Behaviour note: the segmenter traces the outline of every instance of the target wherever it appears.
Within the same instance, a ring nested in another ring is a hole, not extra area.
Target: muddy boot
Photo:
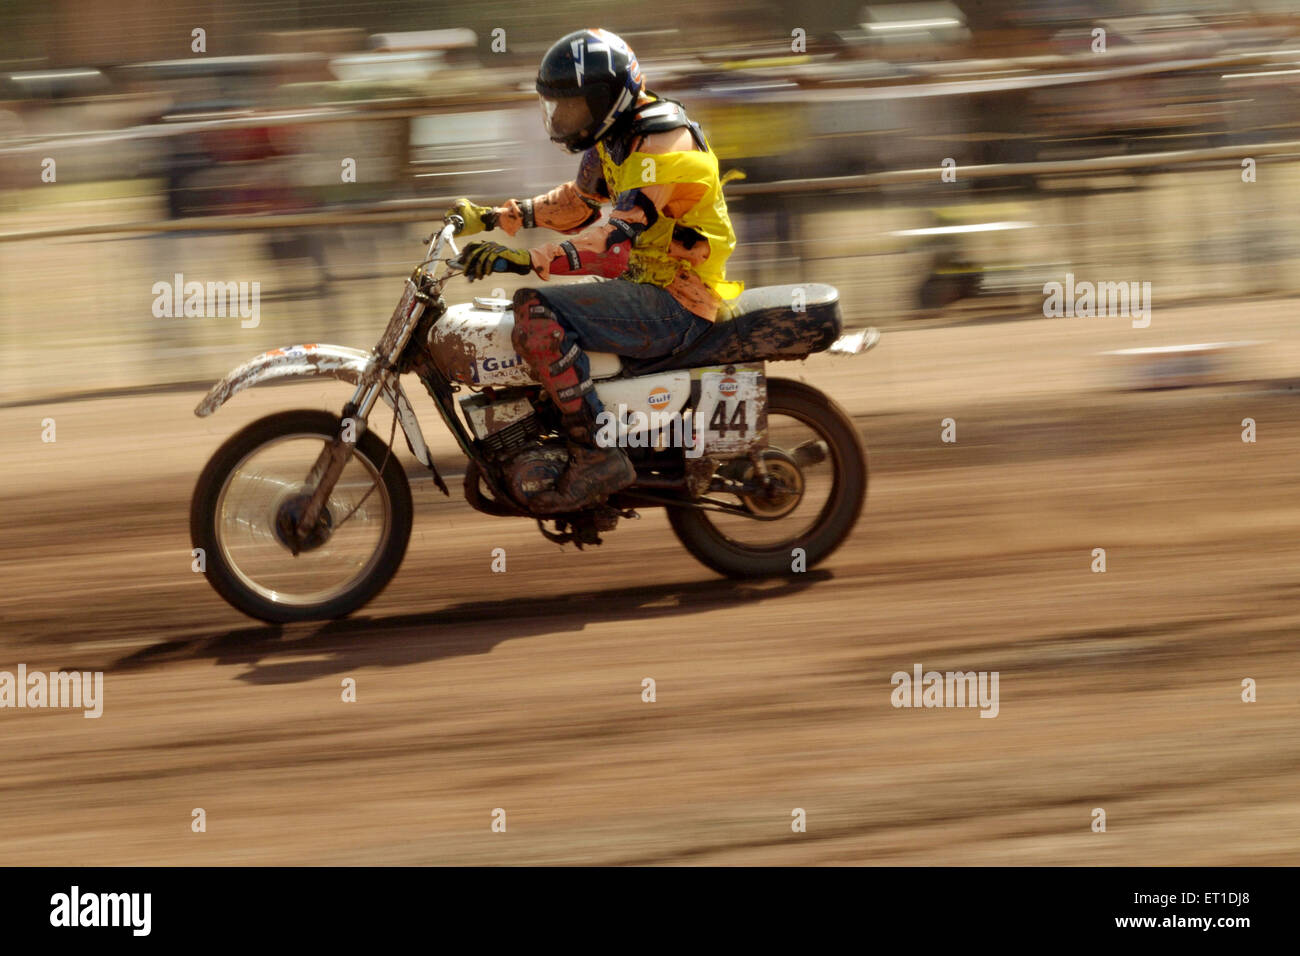
[[[594,419],[587,407],[579,412],[562,416],[568,437],[569,465],[557,482],[555,490],[539,492],[529,500],[530,510],[538,514],[553,514],[579,511],[602,502],[611,494],[632,484],[636,476],[634,467],[624,451],[617,447],[600,447],[595,440]]]

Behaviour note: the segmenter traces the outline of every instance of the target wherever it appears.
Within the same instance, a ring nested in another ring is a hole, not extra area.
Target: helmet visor
[[[554,98],[539,94],[545,129],[550,139],[557,142],[563,142],[588,129],[595,121],[585,96]]]

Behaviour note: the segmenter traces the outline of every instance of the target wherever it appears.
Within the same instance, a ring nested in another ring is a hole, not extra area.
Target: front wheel
[[[370,601],[389,583],[404,557],[412,526],[413,510],[409,484],[399,462],[379,437],[363,430],[313,530],[301,541],[291,532],[312,493],[307,481],[322,450],[339,435],[340,418],[324,411],[279,412],[254,422],[226,441],[208,462],[197,483],[191,506],[191,535],[194,548],[201,549],[207,580],[228,603],[251,617],[274,623],[337,618],[347,615]]]
[[[693,556],[710,568],[729,577],[744,578],[780,576],[810,569],[840,546],[855,525],[865,500],[868,475],[866,450],[858,431],[841,408],[816,389],[789,379],[770,379],[767,402],[768,444],[760,458],[769,476],[767,489],[761,494],[709,493],[722,501],[729,495],[745,514],[686,508],[669,508],[668,516],[675,534]],[[721,464],[716,477],[752,485],[754,481],[754,464],[746,458]]]

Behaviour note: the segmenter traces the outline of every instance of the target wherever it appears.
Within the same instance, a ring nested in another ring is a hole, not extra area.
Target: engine
[[[568,455],[564,441],[557,439],[542,441],[543,428],[530,395],[523,388],[498,391],[495,396],[475,395],[461,399],[460,404],[472,431],[490,457],[498,464],[504,477],[505,489],[518,504],[526,506],[529,498],[541,491],[552,489],[567,465]]]
[[[511,458],[504,469],[507,490],[519,503],[526,506],[529,499],[540,492],[553,489],[568,463],[568,451],[562,442],[555,441],[520,452]]]

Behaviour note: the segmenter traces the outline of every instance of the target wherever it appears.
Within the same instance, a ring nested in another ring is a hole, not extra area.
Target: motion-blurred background
[[[1290,0],[980,0],[869,4],[845,0],[799,5],[751,0],[514,3],[393,0],[355,2],[74,0],[0,0],[0,336],[0,398],[208,380],[263,347],[319,339],[366,347],[387,316],[432,219],[457,195],[492,201],[536,193],[571,177],[575,161],[544,140],[531,83],[540,56],[555,38],[586,24],[619,32],[636,49],[652,90],[683,100],[704,126],[725,167],[747,174],[727,189],[741,243],[730,271],[749,285],[824,280],[840,286],[849,319],[885,325],[1011,311],[1039,314],[1043,283],[1072,271],[1083,280],[1151,281],[1160,304],[1300,290],[1300,164],[1300,5]],[[261,283],[260,325],[248,329],[232,318],[155,318],[153,285],[179,273],[187,280]],[[1255,182],[1243,182],[1244,158],[1255,160]],[[955,182],[940,180],[943,161],[956,166]]]

